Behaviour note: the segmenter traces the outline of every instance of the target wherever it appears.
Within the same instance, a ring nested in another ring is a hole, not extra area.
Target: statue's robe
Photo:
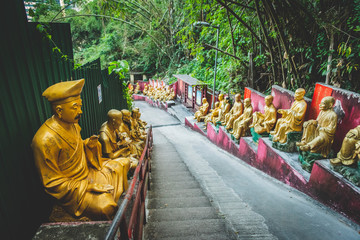
[[[231,132],[236,139],[238,139],[241,137],[245,136],[245,135],[248,130],[251,123],[252,123],[253,107],[250,105],[249,107],[245,107],[243,114],[237,119],[234,121],[233,126],[233,131]]]
[[[235,102],[233,106],[229,112],[225,115],[225,118],[223,122],[222,121],[222,125],[227,126],[224,128],[228,129],[228,130],[233,128],[233,124],[234,120],[238,118],[238,117],[242,115],[243,111],[243,104],[240,100],[240,102]]]
[[[340,160],[341,163],[345,165],[351,165],[355,164],[360,156],[360,125],[355,128],[351,129],[344,139],[340,150],[337,155],[337,160]],[[349,137],[347,136],[350,132],[351,133],[355,136]]]
[[[320,111],[315,123],[316,124],[312,124],[310,120],[309,124],[304,124],[303,134],[301,142],[305,142],[310,148],[310,151],[314,153],[320,153],[323,157],[327,157],[330,152],[337,126],[337,117],[336,113],[332,110],[326,111]]]
[[[198,111],[195,112],[194,116],[195,120],[196,118],[199,123],[201,119],[201,117],[205,117],[208,112],[209,107],[209,103],[207,102],[205,103],[200,107]]]
[[[286,110],[284,110],[286,115],[279,119],[278,119],[274,132],[273,137],[278,139],[278,142],[283,143],[287,142],[287,133],[295,131],[299,132],[302,130],[302,126],[304,121],[307,105],[306,101],[302,99],[303,100],[293,102],[293,103],[290,109]]]
[[[122,192],[128,188],[127,173],[130,167],[130,160],[121,158],[112,160],[101,158],[101,145],[98,141],[98,145],[91,150],[86,144],[90,139],[82,140],[80,133],[81,127],[77,124],[73,124],[71,133],[58,124],[53,117],[45,122],[39,129],[33,139],[32,146],[36,165],[46,192],[58,200],[60,204],[71,214],[77,216],[88,216],[93,219],[107,217],[111,216],[104,216],[108,209],[117,207],[117,202]],[[114,186],[114,190],[110,193],[98,193],[87,191],[89,183],[105,184]]]
[[[277,117],[276,116],[276,110],[273,104],[269,105],[271,106],[265,106],[264,109],[264,114],[257,112],[253,114],[253,124],[255,132],[259,134],[266,132],[269,133],[275,125]]]

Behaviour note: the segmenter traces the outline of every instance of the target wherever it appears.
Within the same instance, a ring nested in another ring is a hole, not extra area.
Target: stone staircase
[[[228,232],[225,220],[212,205],[202,190],[199,184],[190,173],[187,167],[183,162],[173,145],[169,143],[164,135],[157,131],[154,140],[154,145],[152,157],[151,189],[148,193],[148,203],[147,201],[148,216],[147,223],[145,226],[144,239],[152,240],[155,239],[170,239],[174,240],[181,239],[201,239],[212,240],[233,239],[232,234]]]

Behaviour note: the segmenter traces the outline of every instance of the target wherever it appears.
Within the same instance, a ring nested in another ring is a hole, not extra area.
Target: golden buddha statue
[[[231,105],[229,100],[231,99],[228,97],[226,97],[223,101],[223,103],[220,102],[220,110],[218,118],[216,118],[216,122],[214,124],[218,122],[221,123],[223,121],[224,121],[226,114],[230,111]],[[220,100],[220,95],[219,98]]]
[[[147,134],[144,127],[142,122],[140,119],[141,114],[139,108],[137,107],[133,109],[131,113],[131,129],[137,137],[139,139],[142,141],[144,141],[146,140]]]
[[[273,102],[273,95],[269,95],[265,97],[265,101],[264,114],[260,112],[254,112],[253,115],[253,123],[248,127],[253,128],[254,128],[254,131],[259,134],[265,133],[265,132],[269,133],[275,125],[277,117],[276,112],[276,110],[272,102]]]
[[[269,133],[273,136],[273,142],[285,143],[287,140],[287,134],[290,132],[301,132],[303,123],[305,116],[307,105],[306,101],[304,100],[305,90],[300,88],[295,91],[295,97],[294,95],[295,100],[292,104],[290,109],[280,109],[276,112],[282,114],[282,118],[278,119],[275,129]]]
[[[131,83],[129,84],[129,88],[128,92],[130,96],[134,93],[134,89],[132,84]]]
[[[222,125],[224,125],[227,130],[232,129],[234,120],[238,118],[242,115],[243,111],[243,104],[241,100],[241,94],[236,94],[235,97],[235,102],[233,106],[229,112],[225,115],[225,118],[223,122],[222,121]]]
[[[360,125],[359,125],[355,128],[350,130],[346,135],[344,139],[340,150],[338,153],[336,158],[330,159],[330,163],[334,165],[337,165],[342,164],[348,166],[356,167],[358,161],[360,157]]]
[[[105,159],[101,157],[101,145],[98,140],[98,136],[93,136],[85,140],[81,138],[78,122],[82,114],[81,106],[82,102],[80,95],[85,82],[83,78],[82,80],[61,82],[53,85],[46,89],[43,94],[51,104],[54,114],[51,118],[46,121],[39,129],[32,140],[32,147],[36,166],[40,174],[40,177],[46,192],[56,199],[61,206],[71,215],[77,217],[81,217],[85,216],[91,219],[111,219],[116,212],[118,199],[124,190],[128,187],[127,178],[127,173],[130,167],[130,160],[127,158]]]
[[[130,110],[124,109],[122,110],[121,110],[123,117],[123,121],[119,128],[120,133],[126,133],[128,137],[132,140],[138,150],[138,151],[141,156],[144,146],[145,146],[145,142],[141,139],[139,137],[137,133],[136,134],[136,129],[131,129],[131,123],[132,119]]]
[[[138,82],[136,85],[135,92],[135,94],[138,94],[140,90],[140,86]]]
[[[169,97],[167,99],[168,101],[173,100],[175,100],[176,95],[173,88],[171,88]]]
[[[333,110],[333,106],[335,102],[335,98],[328,96],[322,99],[319,106],[320,112],[316,120],[311,120],[304,122],[303,127],[303,133],[301,141],[295,144],[299,147],[301,151],[309,151],[313,153],[320,153],[323,157],[327,157],[330,152],[337,126],[337,114]]]
[[[122,122],[122,113],[118,110],[113,109],[108,112],[108,121],[104,123],[101,127],[99,131],[99,141],[102,146],[102,151],[103,157],[114,159],[120,157],[129,157],[131,165],[130,168],[134,169],[138,164],[138,158],[140,157],[135,146],[131,144],[131,140],[125,135],[121,135],[118,130]]]
[[[238,118],[239,119],[234,120],[233,126],[233,130],[230,132],[234,137],[234,138],[238,139],[241,137],[245,136],[247,132],[249,129],[250,124],[252,123],[253,109],[252,105],[251,104],[251,100],[252,99],[248,98],[244,100],[244,103],[245,106],[243,114]]]
[[[145,84],[144,87],[143,91],[143,95],[145,95],[145,97],[148,93],[148,84]]]
[[[202,105],[199,109],[199,110],[195,112],[194,116],[195,117],[193,118],[197,120],[197,122],[199,122],[204,119],[206,115],[208,112],[209,107],[209,103],[208,103],[206,98],[203,98],[202,101],[203,104]]]
[[[210,122],[214,122],[217,117],[218,117],[220,110],[220,103],[218,102],[216,102],[214,106],[214,109],[210,109],[210,113],[209,113],[205,116],[204,123],[205,124],[204,129],[205,131],[207,128],[207,123]]]

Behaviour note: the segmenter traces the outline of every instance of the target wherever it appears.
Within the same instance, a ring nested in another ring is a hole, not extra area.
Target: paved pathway
[[[173,197],[189,194],[195,197],[199,196],[203,198],[202,191],[210,200],[211,206],[216,208],[215,212],[209,208],[205,207],[212,215],[217,212],[226,220],[225,232],[233,231],[238,239],[360,239],[360,227],[342,216],[304,194],[286,185],[251,167],[237,158],[218,148],[205,137],[179,124],[179,121],[164,111],[150,106],[144,102],[136,102],[142,113],[142,118],[154,126],[154,175],[159,174],[153,177],[154,192],[160,191]],[[168,204],[165,198],[154,196],[157,193],[149,193],[149,219],[148,226],[162,227],[153,220],[158,212],[164,212],[160,207]],[[179,183],[177,188],[171,189],[171,181],[175,181],[176,172],[192,179],[188,185]],[[203,190],[198,190],[197,185],[186,171],[186,166]],[[156,232],[166,231],[154,228],[146,236],[155,236]],[[183,220],[179,218],[174,223],[171,231],[175,231],[177,225]],[[186,205],[182,205],[184,213],[192,210],[186,210]],[[181,235],[177,235],[178,239],[189,239]],[[176,163],[172,167],[170,162],[176,159]],[[177,203],[171,203],[173,208],[177,208]],[[225,236],[223,228],[219,234]],[[162,179],[164,183],[156,182]],[[174,217],[177,210],[173,210]],[[171,237],[165,233],[164,237]],[[227,234],[228,240],[232,236]],[[165,219],[161,222],[171,221]],[[193,193],[192,186],[196,189]],[[184,190],[189,186],[190,190]]]

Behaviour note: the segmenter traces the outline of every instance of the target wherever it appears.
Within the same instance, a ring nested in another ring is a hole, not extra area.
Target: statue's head
[[[221,101],[224,99],[224,95],[223,94],[219,94],[218,98],[220,102]]]
[[[139,119],[141,115],[140,111],[138,107],[137,107],[133,109],[131,113],[132,117],[136,119]]]
[[[245,107],[249,107],[251,104],[251,99],[250,98],[246,98],[244,101],[244,103]]]
[[[303,99],[306,92],[305,89],[301,88],[297,89],[295,92],[295,97],[294,95],[295,100],[296,100],[298,101]]]
[[[78,123],[79,120],[82,114],[82,110],[81,109],[82,105],[82,101],[80,97],[85,81],[86,80],[82,79],[81,80],[60,82],[53,85],[49,87],[44,91],[42,95],[50,102],[55,115],[59,119],[64,122],[69,123]]]
[[[129,110],[125,109],[124,109],[122,110],[121,111],[121,112],[123,116],[123,121],[126,122],[130,122],[131,116],[131,112]]]
[[[319,107],[320,110],[324,110],[331,109],[333,106],[335,102],[335,99],[333,97],[329,96],[328,96],[326,97],[325,97],[322,99],[320,104]]]
[[[272,104],[273,100],[273,96],[271,95],[269,95],[265,97],[265,102],[266,106],[270,106]]]
[[[205,98],[203,98],[202,101],[203,104],[207,103],[207,99]]]
[[[115,109],[110,109],[107,115],[108,117],[108,122],[111,126],[112,128],[117,129],[119,128],[122,122],[122,115],[121,111]]]
[[[230,97],[225,97],[225,102],[228,103],[230,102]]]
[[[236,94],[235,97],[235,102],[240,102],[241,100],[241,94]]]

